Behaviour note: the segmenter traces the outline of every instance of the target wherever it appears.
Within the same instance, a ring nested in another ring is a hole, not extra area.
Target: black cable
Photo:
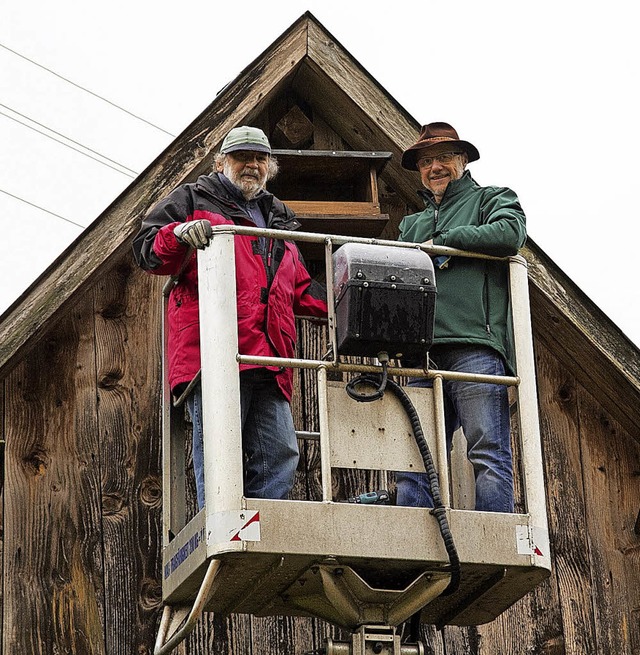
[[[6,191],[0,188],[0,193],[4,193],[4,194],[33,207],[49,214],[60,219],[76,226],[84,230],[86,227],[72,220],[60,215],[53,212],[33,203],[13,194]]]
[[[44,132],[7,114],[4,112],[0,111],[0,115],[4,116],[9,119],[14,121],[21,125],[30,129],[41,135],[46,137],[79,153],[98,162],[99,163],[131,178],[135,178],[136,174],[132,175],[87,153],[82,150],[60,140],[51,135]],[[54,130],[50,130],[50,128],[45,128],[56,134],[57,134]],[[126,168],[117,162],[114,162],[119,166]],[[87,150],[91,150],[85,146],[81,146]],[[109,159],[101,155],[99,155],[105,159]],[[20,115],[17,111],[13,113]],[[66,138],[64,135],[60,135]],[[69,139],[67,140],[71,141],[73,140]]]
[[[175,138],[175,135],[128,110],[82,86],[66,78],[52,70],[10,48],[5,45],[0,43],[0,47],[6,50],[53,75],[77,88],[86,92],[140,121],[145,123],[154,128],[170,136]]]
[[[347,392],[353,399],[366,402],[381,398],[386,387],[399,399],[410,421],[416,442],[418,446],[426,471],[429,486],[434,505],[431,513],[437,520],[442,538],[447,552],[450,564],[451,580],[441,596],[452,595],[458,589],[460,582],[460,562],[447,519],[446,510],[441,498],[438,474],[420,423],[418,414],[409,397],[401,386],[386,376],[386,369],[383,362],[383,374],[363,374],[353,379],[346,387],[352,386],[352,391],[358,384],[368,384],[378,388],[374,395],[352,394],[347,387]]]
[[[0,103],[0,107],[4,108],[33,123],[73,143],[126,170],[136,175],[138,174],[136,171],[126,166],[79,142],[57,131],[2,103]],[[14,120],[12,117],[0,112],[5,116]],[[20,121],[16,121],[23,125],[28,126]]]

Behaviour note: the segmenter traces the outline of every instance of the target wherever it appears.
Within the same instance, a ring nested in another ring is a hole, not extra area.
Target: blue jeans
[[[272,372],[262,369],[251,369],[240,374],[240,394],[242,437],[244,460],[244,495],[248,497],[278,499],[286,499],[292,487],[299,457],[299,451],[289,403],[280,390]],[[193,459],[198,505],[200,509],[204,506],[204,459],[203,450],[202,395],[201,385],[199,383],[186,401],[193,424]]]
[[[467,456],[474,469],[476,488],[475,510],[481,511],[513,512],[513,482],[508,393],[506,386],[490,384],[444,380],[443,385],[447,450],[450,452],[454,431],[462,426],[467,443]],[[482,374],[505,375],[503,358],[491,348],[474,346],[437,347],[431,356],[437,369]],[[433,506],[426,475],[421,473],[396,472],[398,505],[428,507]],[[431,386],[431,381],[422,378],[410,381],[410,386]]]

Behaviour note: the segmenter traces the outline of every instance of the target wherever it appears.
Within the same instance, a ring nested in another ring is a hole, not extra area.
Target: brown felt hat
[[[417,166],[416,156],[418,151],[434,146],[446,143],[450,144],[455,148],[459,148],[467,154],[469,162],[477,161],[480,157],[478,149],[470,143],[466,141],[460,140],[456,131],[450,124],[443,122],[434,122],[422,127],[420,134],[416,143],[403,152],[401,164],[404,168],[410,170],[416,170]]]

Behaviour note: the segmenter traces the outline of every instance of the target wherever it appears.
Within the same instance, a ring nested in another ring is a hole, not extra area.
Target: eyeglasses
[[[454,158],[463,153],[455,152],[446,152],[439,155],[428,157],[423,157],[417,161],[417,165],[418,169],[428,168],[432,166],[435,161],[443,164],[447,164],[452,162]]]
[[[248,151],[240,150],[229,153],[233,158],[240,162],[244,164],[255,161],[254,159],[260,164],[268,163],[269,154],[257,151]]]

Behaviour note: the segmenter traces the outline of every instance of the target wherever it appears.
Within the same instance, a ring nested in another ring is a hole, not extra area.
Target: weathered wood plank
[[[616,420],[639,441],[637,426],[640,422],[640,352],[602,312],[532,242],[522,252],[528,262],[531,296],[533,330],[538,338],[542,338],[577,376],[585,387],[599,389],[599,399]]]
[[[545,354],[537,358],[538,389],[547,493],[547,502],[554,580],[558,587],[559,609],[561,616],[566,655],[597,653],[592,603],[593,585],[588,557],[588,539],[584,529],[586,513],[579,438],[580,418],[578,413],[576,381],[571,372],[552,356]],[[536,346],[536,352],[541,353],[540,346]]]
[[[389,216],[389,221],[380,235],[380,239],[395,240],[399,237],[399,223],[405,216],[416,210],[408,205],[401,195],[397,194],[395,190],[383,178],[379,178],[378,182],[381,213]]]
[[[320,114],[314,112],[313,120],[314,126],[314,136],[313,134],[314,148],[322,150],[341,151],[345,150],[345,144],[343,140],[325,121]]]
[[[245,653],[248,655],[252,654],[251,641],[251,617],[246,614],[237,614],[227,617],[207,617],[210,622],[213,618],[214,634],[214,649],[210,652],[217,653]],[[195,655],[208,651],[201,649],[197,649],[190,651]]]
[[[300,370],[297,375],[297,383],[294,389],[292,407],[296,426],[300,429],[311,431],[319,431],[317,400],[317,373],[310,370]],[[306,440],[301,445],[301,464],[296,486],[298,497],[310,500],[322,500],[322,489],[320,473],[320,451],[318,442]],[[309,321],[302,320],[298,322],[298,347],[297,354],[302,357],[319,360],[326,354],[328,347],[326,326],[322,326]]]
[[[6,382],[7,412],[12,417],[7,427],[7,482],[5,492],[5,592],[3,652],[7,655],[66,653],[106,654],[103,627],[105,619],[99,472],[92,298],[77,303],[64,319],[15,370]]]
[[[182,655],[199,655],[203,653],[227,653],[232,654],[239,653],[251,655],[252,651],[251,644],[251,627],[250,616],[245,614],[235,614],[227,617],[223,617],[210,612],[205,612],[194,631],[180,647],[178,652]]]
[[[581,439],[586,500],[586,516],[585,529],[588,536],[594,593],[598,601],[594,603],[595,629],[598,647],[597,651],[628,655],[635,653],[640,642],[640,543],[633,531],[635,517],[640,504],[640,446],[626,434],[620,425],[610,419],[591,394],[580,388],[578,394]]]
[[[304,148],[312,141],[313,135],[313,124],[298,105],[294,105],[276,124],[276,130],[285,140],[289,147],[296,148]]]
[[[98,416],[104,538],[106,623],[105,636],[109,655],[125,655],[142,652],[155,640],[157,616],[161,605],[160,560],[162,483],[160,453],[161,447],[159,402],[161,398],[160,341],[160,290],[163,280],[143,273],[135,265],[130,255],[121,260],[95,287],[96,357],[98,397]]]
[[[380,215],[380,209],[379,203],[367,202],[352,202],[320,201],[288,200],[284,199],[286,203],[296,214],[328,216],[333,215],[351,217],[349,216],[359,217]]]
[[[252,646],[251,651],[252,655],[297,655],[313,648],[314,634],[312,620],[305,618],[279,617],[251,617],[251,638]]]
[[[476,626],[465,627],[449,626],[445,626],[442,632],[442,637],[445,655],[478,655],[480,646],[480,637]]]

